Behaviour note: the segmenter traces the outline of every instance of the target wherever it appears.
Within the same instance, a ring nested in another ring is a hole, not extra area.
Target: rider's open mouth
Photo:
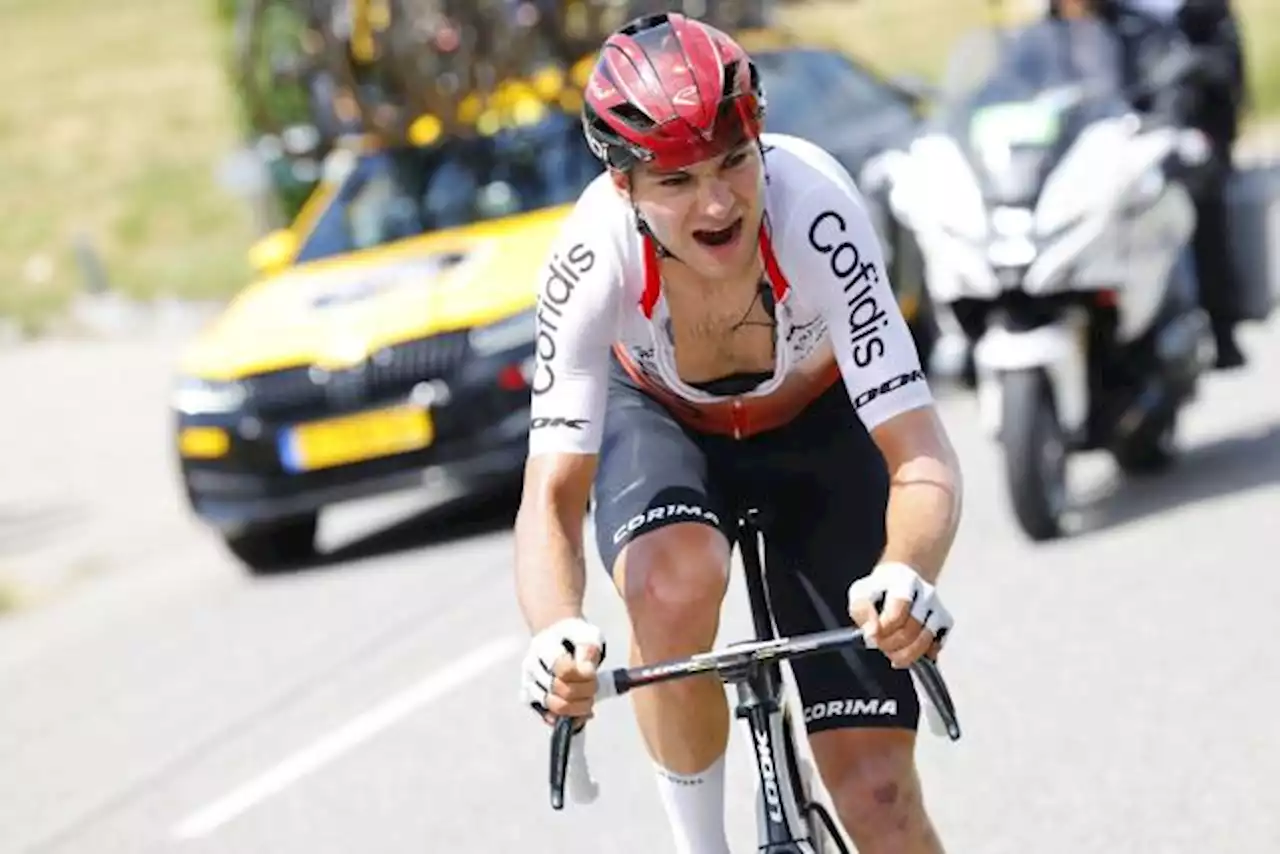
[[[743,222],[740,217],[731,225],[723,229],[711,231],[707,230],[695,230],[693,234],[695,239],[700,243],[706,246],[717,247],[727,245],[736,239],[741,231]]]

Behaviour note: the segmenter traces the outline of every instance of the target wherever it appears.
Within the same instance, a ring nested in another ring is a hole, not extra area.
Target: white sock
[[[678,775],[655,764],[659,794],[674,835],[675,854],[729,854],[725,825],[725,756],[721,755],[709,768],[696,775]]]

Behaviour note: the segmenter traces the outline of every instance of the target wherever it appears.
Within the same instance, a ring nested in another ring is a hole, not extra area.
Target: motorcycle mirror
[[[892,183],[894,165],[896,158],[901,157],[900,153],[887,150],[872,155],[868,157],[858,175],[858,183],[861,189],[865,192],[874,194],[882,191]]]
[[[1137,86],[1139,95],[1152,95],[1177,84],[1194,71],[1197,65],[1197,55],[1191,48],[1180,46],[1165,54]]]

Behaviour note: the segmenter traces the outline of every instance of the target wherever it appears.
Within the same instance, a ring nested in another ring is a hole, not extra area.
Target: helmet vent
[[[618,33],[622,35],[633,36],[645,31],[649,30],[670,22],[670,18],[667,12],[659,12],[654,14],[638,17],[619,29]]]
[[[650,117],[637,107],[628,103],[623,103],[611,108],[611,112],[638,132],[646,132],[652,129],[656,124]]]
[[[740,60],[733,60],[724,67],[724,74],[722,98],[727,100],[741,94],[737,85],[740,62]]]

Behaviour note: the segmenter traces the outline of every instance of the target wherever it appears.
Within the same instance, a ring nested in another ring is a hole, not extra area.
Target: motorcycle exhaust
[[[1194,382],[1198,375],[1213,364],[1214,358],[1211,346],[1210,323],[1207,315],[1202,309],[1195,309],[1176,319],[1158,333],[1154,348],[1157,363],[1165,367],[1166,372]]]
[[[1158,377],[1149,380],[1117,420],[1115,431],[1118,438],[1122,440],[1129,440],[1149,424],[1168,418],[1180,402],[1181,397],[1175,390],[1168,377]]]
[[[1212,362],[1212,355],[1207,349],[1209,326],[1207,315],[1198,309],[1175,320],[1157,334],[1154,347],[1155,360],[1158,367],[1157,373],[1146,382],[1116,421],[1116,432],[1120,438],[1127,440],[1154,421],[1167,419],[1195,393],[1199,376]]]

